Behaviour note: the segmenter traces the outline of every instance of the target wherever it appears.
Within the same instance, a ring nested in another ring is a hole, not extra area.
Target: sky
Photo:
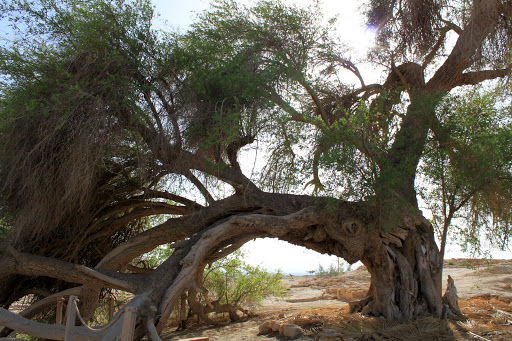
[[[285,273],[298,274],[304,274],[310,271],[318,269],[320,265],[327,269],[331,264],[338,267],[338,257],[320,254],[314,251],[282,241],[275,239],[266,238],[252,241],[246,244],[242,249],[246,255],[246,262],[255,265],[260,265],[272,271],[279,269]],[[360,1],[348,0],[324,0],[321,4],[327,18],[338,16],[339,32],[343,40],[351,46],[355,52],[365,50],[372,42],[371,31],[367,30],[364,24],[364,19],[359,10]],[[152,0],[157,12],[161,15],[155,24],[159,27],[163,28],[167,27],[186,31],[188,27],[194,20],[197,14],[209,8],[209,0]],[[462,252],[458,245],[447,245],[446,258],[463,258],[471,256]],[[492,251],[493,258],[512,258],[512,254],[509,250],[504,252]],[[370,68],[360,68],[365,79],[375,76]],[[305,0],[283,0],[289,4],[307,4],[312,2]],[[342,266],[346,268],[348,264],[342,262]],[[243,3],[251,3],[246,0]]]

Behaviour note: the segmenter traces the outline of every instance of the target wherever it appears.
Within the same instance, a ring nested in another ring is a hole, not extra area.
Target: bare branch
[[[453,22],[442,19],[441,18],[441,22],[442,22],[447,25],[446,27],[451,30],[452,30],[458,34],[462,34],[463,30],[459,26],[454,23]]]
[[[170,200],[184,205],[195,210],[203,208],[203,206],[194,201],[172,193],[160,191],[149,189],[144,189],[144,194],[132,198],[132,199],[145,198],[161,198]]]
[[[343,67],[348,70],[352,72],[359,80],[361,84],[361,87],[365,87],[366,86],[361,74],[357,67],[350,61],[349,60],[338,57],[337,59]]]
[[[435,57],[440,48],[442,47],[446,37],[447,31],[447,29],[443,29],[439,38],[436,43],[433,47],[431,51],[426,55],[421,67],[424,70],[432,61]]]
[[[116,279],[111,277],[89,268],[84,266],[80,266],[80,271],[102,282],[109,284],[110,287],[114,287],[123,290],[128,291],[132,293],[136,291],[135,287],[129,283],[125,281]]]
[[[191,181],[201,193],[204,197],[205,198],[207,203],[210,204],[214,202],[215,200],[204,185],[203,184],[191,171],[189,171],[184,173],[185,177]]]
[[[299,82],[304,88],[310,96],[315,104],[318,110],[323,121],[327,124],[329,124],[329,119],[326,112],[324,107],[317,94],[311,87],[307,82],[305,79],[300,79]]]
[[[136,293],[137,286],[134,280],[131,284],[129,277],[134,275],[125,274],[111,273],[107,275],[81,265],[73,264],[59,260],[19,252],[10,247],[9,252],[11,258],[3,258],[1,262],[4,275],[17,274],[36,277],[43,276],[60,279],[69,283],[77,283],[100,286],[109,287]],[[111,275],[119,277],[123,277],[123,279],[112,277]]]
[[[268,99],[272,101],[277,105],[283,110],[289,114],[291,115],[291,119],[295,121],[300,122],[308,123],[300,113],[295,109],[276,92],[275,89],[271,88],[272,89],[268,89],[269,93]]]

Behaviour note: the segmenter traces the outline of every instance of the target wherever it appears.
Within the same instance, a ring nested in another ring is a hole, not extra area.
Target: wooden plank
[[[111,297],[109,297],[109,321],[112,320],[112,319],[114,315],[114,299],[111,295]]]
[[[69,297],[66,315],[66,326],[65,330],[64,341],[72,341],[72,330],[75,326],[76,314],[75,304],[74,303],[77,298],[76,296],[72,295],[69,296]]]
[[[133,340],[133,336],[135,325],[137,315],[136,314],[136,308],[132,307],[126,307],[124,312],[123,321],[120,339],[122,341],[131,341]]]
[[[56,315],[56,324],[58,325],[62,325],[62,319],[63,307],[65,299],[63,297],[59,297],[57,300]]]

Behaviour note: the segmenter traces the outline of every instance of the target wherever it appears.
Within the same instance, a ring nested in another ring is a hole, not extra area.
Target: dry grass
[[[410,321],[388,321],[378,318],[365,317],[358,314],[350,314],[347,307],[331,307],[305,310],[286,318],[286,322],[294,323],[303,327],[308,335],[314,336],[320,328],[330,328],[335,329],[341,333],[345,339],[350,339],[362,341],[367,340],[413,341],[442,340],[512,340],[512,307],[511,302],[495,297],[483,296],[460,301],[461,307],[468,319],[464,321],[441,320],[431,317],[426,317]]]
[[[404,322],[396,321],[388,321],[378,318],[371,318],[362,316],[358,314],[350,314],[347,307],[341,308],[326,308],[306,310],[287,318],[287,322],[298,324],[307,330],[309,325],[314,321],[317,326],[319,321],[323,321],[323,327],[335,329],[341,333],[345,339],[364,340],[388,340],[405,341],[448,340],[457,340],[454,331],[449,321],[428,317],[411,321]]]

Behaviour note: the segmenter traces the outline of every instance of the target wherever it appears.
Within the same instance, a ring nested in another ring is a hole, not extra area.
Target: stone
[[[302,335],[303,331],[301,327],[297,325],[293,324],[285,324],[282,329],[282,335],[293,339],[300,337]]]
[[[259,334],[257,335],[264,335],[269,334],[273,332],[272,327],[272,322],[274,321],[266,321],[260,325],[258,329],[259,329]]]
[[[331,329],[327,328],[318,333],[315,338],[315,341],[343,341],[344,339],[341,333],[334,329]]]
[[[271,328],[273,332],[281,332],[281,328],[282,328],[281,324],[277,321],[276,322],[275,320],[271,322]]]
[[[337,299],[341,300],[350,301],[359,299],[363,299],[367,295],[368,291],[368,289],[364,288],[356,288],[346,287],[342,289],[338,289],[337,293]]]

